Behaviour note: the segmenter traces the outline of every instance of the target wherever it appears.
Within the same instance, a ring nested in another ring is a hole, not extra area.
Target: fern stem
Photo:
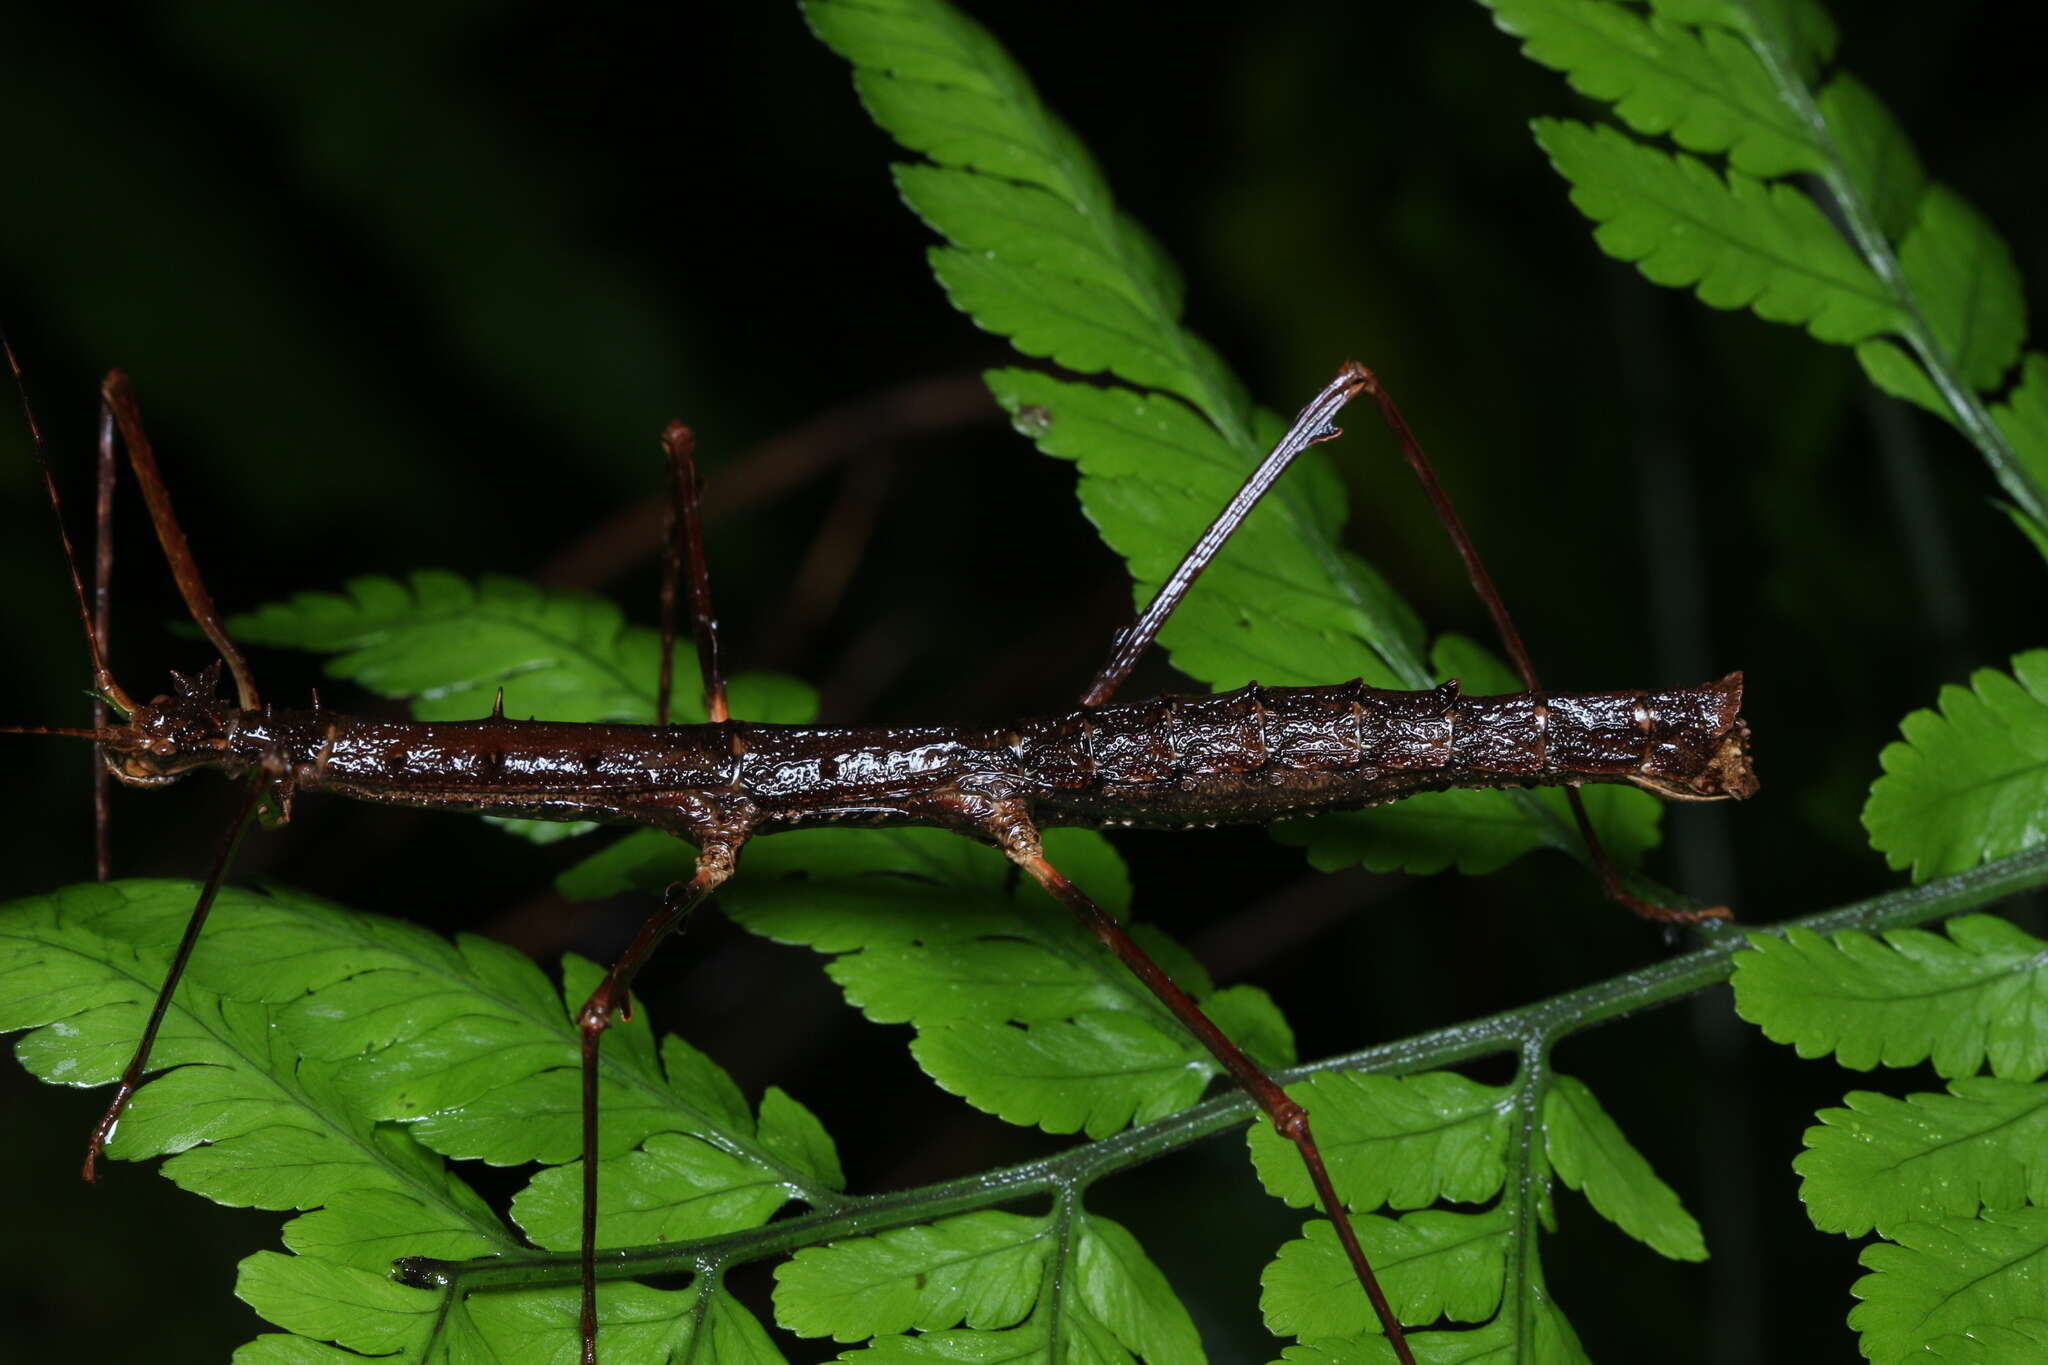
[[[1539,1208],[1546,1180],[1539,1168],[1543,1102],[1550,1085],[1549,1041],[1539,1036],[1522,1040],[1521,1061],[1514,1090],[1514,1145],[1508,1181],[1502,1197],[1511,1204],[1511,1221],[1507,1235],[1508,1282],[1515,1288],[1503,1297],[1501,1312],[1509,1324],[1510,1340],[1529,1340],[1538,1295],[1545,1293],[1538,1234]]]
[[[1752,3],[1747,6],[1754,24],[1745,37],[1783,99],[1810,131],[1827,164],[1821,176],[1857,248],[1891,295],[1904,321],[1904,337],[1955,417],[1958,425],[1985,458],[2002,490],[2037,525],[2048,524],[2048,503],[1973,387],[1957,371],[1924,317],[1894,249],[1878,223],[1874,211],[1853,184],[1832,129],[1778,33]]]
[[[1824,934],[1850,929],[1877,931],[1908,927],[1976,908],[2048,884],[2048,848],[2039,848],[1944,878],[1796,919],[1747,929],[1711,922],[1695,931],[1712,942],[1683,956],[1490,1017],[1274,1073],[1284,1085],[1324,1072],[1355,1071],[1409,1073],[1511,1051],[1523,1053],[1525,1077],[1560,1039],[1614,1018],[1688,996],[1726,980],[1752,933],[1783,935],[1793,927]],[[601,1253],[596,1273],[605,1280],[723,1271],[739,1264],[789,1254],[806,1246],[927,1222],[1039,1195],[1067,1196],[1102,1178],[1243,1125],[1254,1117],[1253,1103],[1234,1090],[1153,1123],[1046,1158],[905,1191],[857,1199],[846,1208],[818,1211],[741,1232],[688,1242],[661,1243]],[[393,1273],[404,1282],[453,1293],[574,1283],[580,1270],[576,1253],[530,1252],[455,1262],[410,1257]]]

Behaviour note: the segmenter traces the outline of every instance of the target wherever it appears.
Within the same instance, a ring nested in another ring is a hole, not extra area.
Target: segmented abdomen
[[[1019,730],[1019,761],[1041,823],[1159,825],[1249,822],[1385,803],[1416,792],[1461,787],[1628,782],[1680,800],[1748,795],[1755,787],[1740,716],[1741,678],[1735,674],[1706,686],[1655,692],[1463,697],[1452,683],[1428,692],[1381,691],[1356,682],[1336,686],[1246,689],[1209,697],[1170,696],[1029,722]]]

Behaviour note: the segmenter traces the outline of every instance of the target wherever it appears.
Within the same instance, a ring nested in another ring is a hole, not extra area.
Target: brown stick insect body
[[[1118,645],[1076,711],[999,728],[851,728],[758,724],[728,719],[703,559],[689,430],[675,423],[664,434],[681,525],[672,525],[664,594],[664,662],[672,653],[675,576],[684,558],[710,724],[645,726],[489,719],[447,723],[402,723],[264,706],[203,585],[170,505],[124,377],[111,374],[103,390],[186,602],[235,677],[236,700],[218,698],[219,664],[144,704],[115,685],[73,564],[98,689],[123,720],[65,732],[97,740],[106,770],[129,785],[161,785],[208,766],[248,783],[246,813],[264,796],[286,808],[300,793],[329,792],[381,804],[662,827],[699,848],[694,876],[675,885],[577,1015],[583,1054],[582,1359],[595,1361],[596,1049],[648,955],[730,874],[750,838],[828,824],[941,826],[993,844],[1075,914],[1185,1024],[1296,1147],[1399,1360],[1413,1359],[1330,1182],[1304,1112],[1218,1029],[1113,920],[1044,858],[1038,831],[1056,825],[1187,828],[1365,807],[1440,788],[1624,782],[1676,799],[1743,797],[1753,791],[1738,673],[1704,686],[1663,691],[1544,695],[1454,514],[1449,527],[1531,688],[1523,694],[1464,698],[1454,680],[1426,693],[1390,692],[1361,684],[1271,688],[1113,704],[1109,700],[1179,600],[1245,514],[1300,451],[1338,434],[1330,419],[1357,392],[1371,389],[1433,497],[1441,498],[1418,447],[1370,372],[1349,363],[1305,410]],[[144,1036],[88,1149],[87,1177],[146,1064],[153,1036],[232,852],[231,831],[196,908]],[[400,1263],[404,1277],[431,1284],[434,1262]],[[1642,913],[1685,920],[1726,911],[1663,911],[1631,902]],[[102,466],[111,462],[109,424],[103,422]]]

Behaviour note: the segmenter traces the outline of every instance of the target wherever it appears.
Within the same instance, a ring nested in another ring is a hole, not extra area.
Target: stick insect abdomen
[[[1200,824],[1251,823],[1382,804],[1421,792],[1453,788],[1626,783],[1679,799],[1743,798],[1755,789],[1740,708],[1741,676],[1733,674],[1713,684],[1659,692],[1461,697],[1454,683],[1426,692],[1383,691],[1355,682],[1336,686],[1244,689],[1211,697],[1165,697],[1026,723],[1022,730],[1026,770],[1040,824],[1122,824],[1174,828]]]

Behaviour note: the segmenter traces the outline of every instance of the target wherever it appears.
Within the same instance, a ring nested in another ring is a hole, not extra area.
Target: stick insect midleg
[[[576,1015],[582,1062],[581,1358],[596,1361],[597,1066],[603,1039],[650,954],[734,873],[750,839],[823,824],[940,826],[992,845],[1080,920],[1201,1043],[1296,1149],[1397,1358],[1414,1359],[1332,1184],[1305,1111],[1235,1045],[1099,905],[1046,858],[1039,831],[1057,825],[1262,823],[1286,815],[1366,806],[1443,788],[1621,782],[1679,800],[1741,797],[1753,790],[1737,675],[1698,688],[1590,694],[1544,694],[1506,612],[1404,422],[1369,370],[1350,363],[1309,403],[1114,648],[1072,712],[993,728],[925,727],[914,731],[752,724],[729,717],[698,514],[691,432],[677,422],[663,432],[673,507],[663,591],[663,660],[672,658],[683,569],[709,723],[669,726],[666,661],[655,726],[509,720],[498,705],[487,720],[409,724],[265,706],[205,587],[180,530],[127,380],[117,370],[103,384],[102,469],[111,468],[115,438],[126,449],[181,595],[235,683],[234,700],[216,697],[221,664],[143,703],[116,683],[67,532],[62,538],[99,694],[119,718],[87,729],[14,729],[93,739],[108,773],[132,785],[161,785],[208,766],[244,783],[243,803],[205,883],[141,1040],[87,1148],[87,1179],[148,1062],[153,1037],[228,866],[236,836],[259,801],[285,808],[301,793],[326,791],[384,804],[653,825],[697,848],[694,873],[673,886]],[[1509,696],[1463,697],[1454,680],[1426,693],[1387,692],[1352,683],[1119,703],[1113,697],[1167,618],[1239,523],[1302,450],[1339,435],[1335,415],[1359,393],[1371,391],[1444,520],[1529,689]],[[1607,870],[1609,890],[1640,914],[1670,921],[1726,912],[1661,910],[1622,895]],[[54,512],[63,520],[40,434],[35,435]]]

